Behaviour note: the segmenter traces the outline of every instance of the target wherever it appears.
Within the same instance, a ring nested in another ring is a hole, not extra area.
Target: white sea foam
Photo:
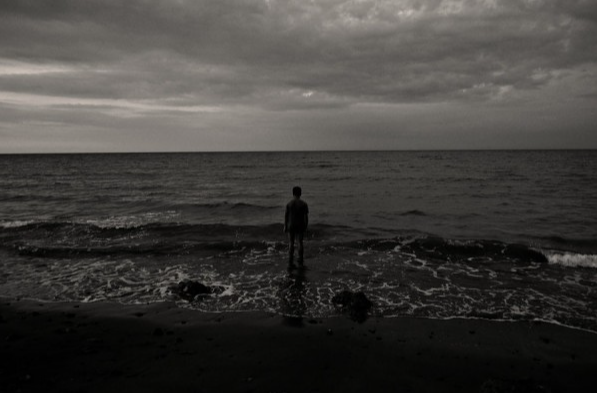
[[[94,225],[101,228],[116,228],[120,229],[125,228],[132,228],[147,224],[173,221],[180,216],[179,212],[172,210],[160,212],[149,212],[133,215],[126,215],[105,217],[96,219],[89,219],[84,221],[84,223]]]
[[[15,228],[25,226],[34,223],[34,221],[32,220],[17,220],[13,221],[4,221],[0,222],[0,227],[5,228]]]
[[[565,266],[570,267],[580,267],[597,268],[597,255],[593,254],[581,254],[565,252],[566,253],[547,253],[547,257],[549,264],[556,264]]]

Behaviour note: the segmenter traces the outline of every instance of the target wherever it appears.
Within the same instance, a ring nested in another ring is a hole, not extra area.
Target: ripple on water
[[[175,301],[182,307],[214,312],[266,311],[288,315],[325,316],[338,314],[331,300],[341,290],[363,291],[373,303],[373,314],[384,316],[412,315],[437,318],[474,317],[511,320],[528,319],[542,319],[597,331],[597,318],[592,310],[597,300],[595,274],[592,269],[571,270],[559,265],[535,264],[514,267],[501,261],[455,263],[420,258],[394,250],[360,252],[352,249],[337,249],[332,253],[307,255],[307,270],[288,273],[286,251],[267,248],[253,251],[230,254],[223,258],[204,257],[102,259],[98,258],[64,259],[32,259],[26,262],[1,258],[0,296],[32,298],[49,301],[115,301],[125,303],[145,303]],[[205,298],[199,302],[189,303],[176,298],[168,288],[185,280],[196,280],[210,286],[223,287],[223,291]]]

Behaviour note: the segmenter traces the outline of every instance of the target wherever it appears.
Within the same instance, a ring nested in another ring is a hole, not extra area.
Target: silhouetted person
[[[308,205],[301,198],[302,190],[299,186],[293,188],[293,198],[286,206],[284,232],[289,234],[289,267],[293,267],[294,250],[295,240],[298,239],[299,246],[298,255],[298,262],[302,267],[303,261],[303,254],[304,250],[303,245],[303,238],[308,226]]]

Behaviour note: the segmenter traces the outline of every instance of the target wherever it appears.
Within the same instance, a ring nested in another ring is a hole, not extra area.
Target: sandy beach
[[[590,392],[597,380],[597,334],[541,323],[519,322],[513,323],[474,320],[437,320],[410,318],[371,318],[360,324],[343,317],[320,319],[287,319],[281,316],[258,313],[211,314],[182,309],[167,303],[142,306],[126,306],[110,303],[46,303],[4,300],[0,308],[0,336],[1,340],[0,379],[3,392],[358,392],[366,391],[379,392]]]

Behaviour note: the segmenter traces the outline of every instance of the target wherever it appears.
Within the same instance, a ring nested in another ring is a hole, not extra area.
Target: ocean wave
[[[49,258],[98,257],[111,256],[115,257],[146,256],[176,256],[187,255],[204,256],[214,254],[247,253],[271,249],[278,250],[286,249],[283,243],[240,241],[219,241],[217,242],[189,243],[178,243],[172,244],[160,242],[160,243],[151,242],[131,244],[125,244],[86,246],[64,246],[15,244],[14,247],[19,255]]]
[[[17,228],[27,226],[34,223],[36,221],[32,220],[12,220],[8,221],[0,221],[0,228]]]
[[[152,222],[140,225],[132,226],[117,220],[106,220],[82,222],[58,221],[26,222],[13,222],[9,225],[5,223],[0,229],[0,248],[11,250],[21,255],[51,258],[68,258],[75,257],[143,255],[156,256],[164,255],[215,254],[248,250],[259,250],[267,248],[268,243],[283,243],[282,224],[255,226],[235,226],[223,224],[186,224],[174,222]]]
[[[248,237],[258,239],[265,239],[282,234],[283,223],[275,223],[259,225],[236,225],[221,223],[187,223],[176,221],[181,216],[176,210],[157,213],[150,213],[126,216],[115,216],[99,219],[77,220],[17,220],[0,222],[0,235],[7,237],[22,235],[31,235],[39,238],[54,233],[68,234],[72,236],[83,235],[93,236],[101,234],[106,237],[128,233],[142,233],[149,235],[167,234],[169,238],[175,238],[179,236],[194,236],[195,239],[219,237],[223,239],[228,238]],[[344,235],[353,228],[339,225],[315,224],[310,226],[308,232],[310,237],[322,237]]]
[[[0,249],[2,269],[10,275],[10,280],[0,280],[0,296],[29,297],[59,301],[87,301],[110,300],[131,303],[140,302],[181,301],[171,296],[167,289],[185,279],[197,280],[205,285],[227,287],[227,291],[196,302],[183,302],[183,306],[211,312],[238,312],[256,310],[297,315],[334,316],[333,296],[342,290],[363,291],[374,304],[373,314],[381,316],[407,315],[437,318],[477,318],[497,320],[552,320],[562,324],[597,331],[597,321],[591,307],[595,285],[592,270],[556,266],[538,262],[537,251],[525,246],[489,240],[468,240],[446,239],[426,234],[414,234],[388,238],[365,238],[355,241],[345,241],[338,233],[352,228],[329,225],[314,225],[315,236],[309,239],[306,251],[307,271],[287,273],[287,247],[280,225],[235,227],[227,225],[151,224],[141,228],[108,230],[84,224],[71,226],[71,230],[84,237],[84,230],[93,232],[88,239],[81,238],[74,244],[59,243],[63,235],[68,235],[69,226],[55,223],[49,241],[39,237],[35,225],[28,228],[34,232],[29,244],[16,244],[17,256]],[[21,241],[30,234],[22,227]],[[243,236],[243,231],[253,236],[252,241]],[[541,255],[565,255],[541,251]]]
[[[0,195],[0,202],[60,202],[69,200],[69,197],[61,194],[40,195],[24,194],[10,194],[8,195]]]
[[[281,209],[281,206],[267,206],[247,203],[241,202],[233,202],[223,201],[225,202],[210,203],[202,204],[198,204],[186,205],[195,208],[207,208],[212,209],[216,208],[233,209],[247,209],[264,210]]]
[[[169,211],[149,212],[131,215],[125,215],[113,216],[95,219],[88,219],[84,221],[85,224],[89,224],[101,228],[109,229],[112,228],[118,229],[127,228],[133,228],[154,223],[158,223],[169,222],[180,217],[180,213],[175,210],[167,210]]]
[[[506,260],[514,262],[534,262],[543,263],[548,262],[547,257],[539,251],[522,244],[508,243],[491,240],[466,240],[446,239],[441,237],[428,235],[420,235],[413,237],[409,236],[380,239],[369,239],[348,243],[354,247],[378,251],[393,251],[416,255],[422,258],[431,259],[436,261],[478,263],[484,260]]]
[[[415,209],[401,213],[400,215],[403,216],[426,216],[427,214],[425,212]]]
[[[593,254],[582,254],[566,252],[562,253],[550,252],[546,252],[546,254],[549,264],[557,265],[561,265],[567,267],[576,267],[593,268],[597,268],[597,255]]]
[[[566,251],[574,251],[580,253],[593,253],[597,252],[597,242],[592,238],[574,238],[554,235],[548,236],[535,236],[523,235],[519,235],[522,236],[535,239],[541,243],[549,245],[555,249],[563,249]]]
[[[214,252],[219,253],[266,249],[269,243],[276,244],[275,248],[281,248],[287,242],[280,223],[257,225],[232,225],[223,223],[207,224],[178,222],[179,216],[175,210],[156,214],[137,215],[135,220],[123,216],[79,222],[69,221],[6,221],[0,223],[0,247],[15,251],[22,255],[53,257],[70,257],[78,255],[117,255],[121,254],[174,255]],[[305,239],[321,253],[333,253],[338,249],[355,249],[359,252],[371,251],[385,253],[416,255],[420,259],[446,263],[458,262],[473,265],[491,261],[505,261],[517,264],[546,263],[572,267],[597,267],[597,255],[578,253],[569,250],[557,251],[546,251],[523,244],[484,239],[451,239],[418,232],[402,233],[397,236],[390,230],[367,228],[355,228],[341,225],[315,224],[310,226]]]

